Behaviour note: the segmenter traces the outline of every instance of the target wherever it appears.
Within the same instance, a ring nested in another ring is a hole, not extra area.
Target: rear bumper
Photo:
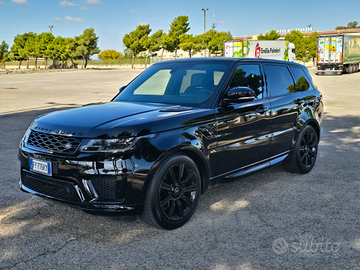
[[[342,75],[343,71],[343,65],[341,64],[318,64],[317,67],[321,69],[320,70],[318,69],[316,74],[319,75]]]
[[[341,70],[318,70],[316,74],[319,75],[342,75],[343,71]]]

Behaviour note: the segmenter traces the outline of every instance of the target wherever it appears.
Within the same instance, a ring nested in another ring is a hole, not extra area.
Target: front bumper
[[[137,214],[141,212],[143,206],[142,204],[130,205],[124,205],[124,200],[115,200],[98,198],[89,198],[90,195],[85,187],[80,187],[74,183],[57,179],[28,171],[23,169],[21,178],[19,184],[21,190],[32,194],[77,206],[84,210],[98,212],[127,213]]]
[[[75,205],[87,211],[137,214],[142,211],[145,192],[145,184],[147,177],[147,173],[153,164],[145,160],[141,159],[141,155],[134,153],[137,159],[132,155],[113,157],[96,157],[92,156],[82,157],[61,157],[34,151],[25,147],[20,147],[19,154],[19,159],[21,163],[21,177],[19,185],[21,190],[27,192],[40,196]],[[52,170],[51,176],[36,172],[30,170],[30,158],[35,158],[51,162]],[[142,172],[135,172],[137,167]],[[137,165],[133,162],[135,158]]]

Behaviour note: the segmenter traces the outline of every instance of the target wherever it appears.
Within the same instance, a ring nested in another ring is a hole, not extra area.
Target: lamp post
[[[50,33],[52,33],[53,26],[48,26],[50,29]]]
[[[208,9],[209,8],[204,9],[203,7],[202,11],[204,11],[204,33],[206,33],[206,12]]]

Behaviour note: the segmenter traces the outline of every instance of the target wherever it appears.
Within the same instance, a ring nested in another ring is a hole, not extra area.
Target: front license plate
[[[30,158],[30,170],[36,172],[44,174],[50,176],[52,176],[52,173],[51,162],[46,161],[37,159]]]

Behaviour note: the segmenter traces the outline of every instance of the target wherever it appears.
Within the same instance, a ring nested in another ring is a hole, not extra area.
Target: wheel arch
[[[177,153],[182,154],[190,158],[194,162],[198,169],[200,174],[201,186],[201,193],[204,193],[208,186],[208,180],[210,177],[210,167],[207,160],[200,151],[200,150],[191,145],[186,144],[182,144],[172,148],[163,153],[156,161],[151,168],[148,174],[147,173],[147,178],[144,184],[142,194],[146,194],[151,179],[155,173],[160,164],[168,157]]]
[[[313,119],[309,119],[305,124],[303,127],[303,128],[307,126],[308,125],[314,128],[315,131],[317,135],[319,142],[320,140],[321,130],[319,124]]]

